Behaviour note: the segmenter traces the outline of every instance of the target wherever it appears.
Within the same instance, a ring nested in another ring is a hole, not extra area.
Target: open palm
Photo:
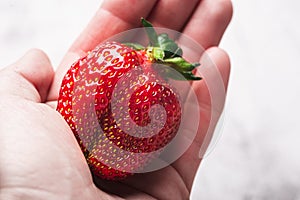
[[[230,66],[229,59],[226,53],[217,47],[231,18],[232,12],[231,2],[227,0],[196,0],[184,1],[180,0],[138,1],[106,0],[86,28],[67,53],[56,73],[54,75],[50,64],[45,55],[36,50],[30,52],[22,59],[12,66],[2,71],[0,76],[9,78],[0,80],[1,83],[10,89],[0,89],[1,98],[0,103],[2,109],[0,113],[0,144],[5,150],[0,153],[0,191],[5,191],[0,194],[9,197],[19,194],[33,198],[42,199],[62,199],[71,197],[71,199],[116,199],[120,198],[133,199],[188,199],[196,172],[201,161],[199,154],[200,149],[207,146],[203,142],[214,126],[223,108],[225,93],[219,94],[217,106],[212,109],[211,95],[206,81],[194,82],[192,86],[196,94],[201,107],[200,114],[202,120],[195,139],[187,151],[173,164],[158,171],[135,175],[122,182],[114,183],[95,179],[93,180],[83,156],[70,130],[60,115],[54,110],[62,77],[71,64],[102,41],[119,32],[138,27],[140,17],[145,17],[156,26],[177,30],[187,35],[203,46],[211,62],[204,58],[201,59],[202,65],[213,63],[217,66],[223,82],[223,88],[227,87]],[[214,112],[218,113],[212,118]],[[209,77],[214,78],[214,73]],[[10,84],[11,80],[15,84]],[[21,85],[21,89],[16,89]],[[39,74],[38,78],[35,74]]]

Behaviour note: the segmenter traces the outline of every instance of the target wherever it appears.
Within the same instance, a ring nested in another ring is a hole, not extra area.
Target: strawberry
[[[153,158],[159,156],[165,146],[176,136],[181,120],[182,108],[179,95],[168,81],[169,78],[193,80],[201,80],[192,74],[192,70],[200,64],[196,63],[189,63],[182,58],[182,51],[175,42],[170,39],[167,34],[157,34],[151,24],[142,17],[142,23],[146,29],[150,42],[149,47],[144,47],[139,44],[111,42],[101,43],[92,51],[72,65],[64,77],[59,95],[57,110],[64,118],[73,132],[84,154],[93,174],[101,178],[109,180],[119,180],[142,169],[150,163]],[[182,75],[174,77],[174,73],[170,73],[171,68]]]

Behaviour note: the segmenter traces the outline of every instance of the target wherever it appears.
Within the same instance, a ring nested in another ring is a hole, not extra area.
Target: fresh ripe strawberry
[[[115,42],[107,42],[99,45],[85,57],[73,64],[63,79],[58,101],[57,109],[68,123],[81,147],[93,174],[104,179],[115,180],[124,178],[133,172],[142,169],[164,149],[162,148],[171,141],[177,133],[181,120],[182,109],[179,95],[164,77],[169,73],[165,66],[171,67],[190,80],[200,80],[190,72],[199,64],[193,64],[186,62],[181,56],[183,51],[165,34],[157,35],[150,23],[142,18],[142,22],[146,29],[152,45],[145,48],[138,44],[122,44]],[[156,64],[165,65],[161,68]]]

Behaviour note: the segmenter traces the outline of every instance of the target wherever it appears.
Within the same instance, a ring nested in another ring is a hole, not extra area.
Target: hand
[[[23,57],[18,61],[10,66],[0,71],[0,144],[1,148],[0,155],[0,199],[45,199],[90,199],[94,196],[98,196],[99,199],[108,195],[97,189],[94,185],[87,165],[79,147],[70,129],[58,112],[45,103],[54,74],[53,69],[46,55],[42,52],[38,50],[31,50]]]
[[[177,0],[156,1],[136,1],[134,5],[118,0],[111,0],[104,3],[88,26],[74,43],[66,55],[54,77],[50,63],[43,53],[35,50],[28,53],[20,61],[0,72],[0,81],[1,85],[0,92],[1,97],[0,102],[0,144],[3,149],[0,154],[0,189],[2,197],[6,199],[17,197],[32,199],[61,199],[65,198],[78,199],[114,199],[120,197],[128,199],[188,199],[196,171],[200,163],[199,151],[208,128],[212,114],[210,109],[209,92],[204,81],[192,85],[199,98],[199,104],[208,105],[199,115],[209,120],[202,124],[194,142],[185,154],[169,167],[155,172],[133,176],[124,182],[115,184],[101,182],[101,190],[97,189],[93,182],[83,156],[70,130],[60,115],[49,106],[55,107],[53,103],[57,98],[61,80],[70,64],[90,50],[103,40],[116,33],[138,26],[140,17],[144,16],[156,26],[162,26],[181,31],[194,39],[204,47],[207,53],[219,69],[226,88],[229,75],[229,58],[225,52],[216,47],[220,40],[231,18],[231,3],[226,0],[203,0],[199,2],[195,0],[187,4]],[[225,98],[222,96],[220,105],[217,109],[221,112]],[[46,93],[51,85],[50,94]]]
[[[229,58],[226,52],[217,47],[231,19],[232,13],[232,5],[230,0],[192,0],[188,1],[177,0],[145,1],[134,1],[110,0],[104,0],[103,4],[96,14],[71,47],[65,56],[55,75],[48,99],[49,101],[56,100],[58,96],[58,92],[62,78],[71,64],[78,58],[83,56],[90,50],[102,41],[120,32],[140,26],[140,17],[144,17],[156,26],[163,27],[179,31],[187,35],[203,46],[205,50],[204,56],[199,60],[202,66],[209,65],[208,58],[214,63],[219,71],[224,85],[225,91],[218,94],[217,105],[212,108],[212,103],[210,100],[210,92],[205,81],[193,82],[193,88],[197,95],[201,109],[200,115],[202,120],[200,128],[194,141],[189,149],[183,156],[170,166],[161,170],[152,173],[134,176],[122,183],[110,185],[106,185],[101,181],[101,188],[130,200],[130,197],[138,199],[154,197],[160,199],[187,199],[190,193],[195,175],[200,163],[201,159],[199,152],[203,153],[209,142],[204,142],[204,138],[209,140],[212,136],[213,130],[223,109],[230,70],[230,65]],[[219,74],[210,74],[208,78],[212,79],[216,78]]]

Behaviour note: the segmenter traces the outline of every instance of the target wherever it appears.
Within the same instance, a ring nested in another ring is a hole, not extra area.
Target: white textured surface
[[[300,66],[299,62],[300,50],[300,15],[299,11],[300,5],[299,1],[288,0],[284,1],[265,0],[239,1],[234,2],[234,17],[221,46],[227,50],[232,58],[232,71],[225,114],[225,119],[222,136],[213,152],[204,160],[199,171],[193,199],[216,200],[222,199],[237,200],[300,200],[300,122],[299,118],[300,108]]]
[[[57,67],[64,54],[78,35],[88,23],[90,18],[93,16],[100,5],[101,0],[91,0],[87,1],[79,0],[47,0],[43,1],[35,0],[0,0],[0,66],[2,67],[7,65],[14,61],[25,53],[29,49],[34,47],[44,50],[49,56],[54,67]]]
[[[191,199],[216,200],[300,200],[300,122],[299,117],[300,103],[300,25],[300,5],[299,1],[293,0],[282,1],[276,0],[260,0],[242,1],[234,0],[234,18],[226,34],[221,46],[230,52],[232,60],[232,70],[222,135],[213,152],[204,160],[197,176]],[[51,0],[46,1],[30,0],[19,1],[13,0],[0,0],[0,66],[4,67],[18,58],[28,49],[32,47],[40,48],[47,52],[54,66],[58,65],[64,53],[98,8],[100,0],[78,1],[66,0]]]

